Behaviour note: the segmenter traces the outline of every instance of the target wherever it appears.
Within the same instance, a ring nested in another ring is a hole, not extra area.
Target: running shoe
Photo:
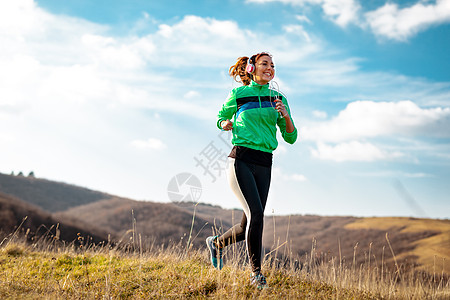
[[[208,248],[210,252],[210,256],[212,265],[217,269],[221,270],[223,268],[222,249],[218,249],[215,244],[214,241],[218,236],[211,236],[206,239],[206,243]]]
[[[263,275],[259,272],[255,273],[252,273],[251,282],[252,285],[257,286],[255,287],[259,290],[261,290],[268,287],[265,276]]]

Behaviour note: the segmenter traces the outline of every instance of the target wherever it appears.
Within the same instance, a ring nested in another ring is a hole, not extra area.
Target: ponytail
[[[272,55],[267,52],[262,52],[251,56],[251,58],[245,57],[239,57],[234,65],[230,67],[229,71],[229,75],[234,78],[235,82],[240,82],[244,85],[248,85],[250,84],[252,79],[253,79],[253,75],[247,72],[246,69],[249,60],[251,60],[251,63],[256,64],[256,61],[262,56],[267,56],[272,57]],[[239,77],[239,80],[236,78]]]
[[[230,67],[229,71],[229,75],[234,78],[235,82],[242,82],[242,84],[246,85],[250,84],[252,79],[252,75],[246,72],[246,68],[249,58],[244,56],[245,57],[239,57],[234,65]],[[239,81],[238,79],[237,77],[239,77]]]

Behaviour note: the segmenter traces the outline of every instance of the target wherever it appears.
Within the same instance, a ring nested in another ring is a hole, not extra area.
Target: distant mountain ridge
[[[90,203],[104,199],[110,198],[113,196],[104,193],[60,182],[58,182],[32,177],[8,175],[0,173],[0,191],[6,194],[12,195],[25,201],[41,208],[46,211],[51,212],[63,211],[72,207]]]

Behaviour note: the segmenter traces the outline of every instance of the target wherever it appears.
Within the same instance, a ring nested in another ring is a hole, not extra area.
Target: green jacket
[[[221,129],[220,124],[223,120],[230,119],[233,123],[233,131],[232,144],[270,153],[277,148],[278,144],[276,137],[277,130],[276,125],[279,127],[283,138],[287,143],[293,144],[297,138],[297,128],[291,133],[286,133],[286,121],[275,109],[275,104],[274,100],[278,97],[281,98],[290,116],[289,107],[285,96],[280,93],[269,88],[269,84],[261,85],[253,81],[250,85],[237,87],[232,90],[229,95],[218,114],[217,128]]]

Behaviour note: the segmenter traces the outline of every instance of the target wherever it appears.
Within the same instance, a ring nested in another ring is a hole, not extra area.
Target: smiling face
[[[256,61],[255,66],[254,77],[254,81],[258,83],[259,84],[264,85],[274,78],[275,74],[275,67],[271,57],[267,55],[263,55]]]

